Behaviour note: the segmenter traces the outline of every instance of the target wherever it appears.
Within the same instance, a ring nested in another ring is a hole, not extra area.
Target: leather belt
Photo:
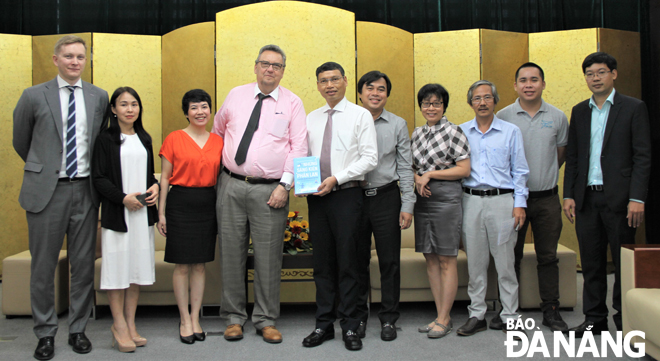
[[[551,196],[557,194],[558,194],[558,185],[553,188],[548,190],[538,191],[529,191],[529,198],[541,198]]]
[[[334,186],[332,190],[332,191],[336,191],[346,189],[357,187],[361,186],[359,181],[350,181],[343,184]]]
[[[226,168],[223,168],[224,172],[228,174],[231,177],[239,180],[244,181],[250,184],[270,184],[275,183],[281,181],[278,179],[269,179],[250,176],[246,176],[234,173],[230,171]]]
[[[380,192],[384,192],[393,188],[397,186],[397,181],[394,181],[386,185],[379,187],[367,189],[364,189],[364,195],[370,197],[375,196]]]
[[[90,177],[78,177],[74,178],[64,177],[58,179],[58,182],[65,182],[69,183],[77,182],[88,179]]]
[[[587,189],[598,192],[602,192],[604,190],[603,185],[590,185],[586,187],[588,188]]]
[[[515,192],[514,191],[513,189],[499,189],[497,188],[485,190],[472,189],[470,188],[464,187],[464,192],[471,195],[477,195],[482,197],[487,196],[493,196],[511,193]]]

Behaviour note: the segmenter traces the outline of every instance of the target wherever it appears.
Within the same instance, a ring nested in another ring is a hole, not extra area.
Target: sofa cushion
[[[629,321],[632,330],[637,330],[644,331],[646,340],[660,346],[660,301],[660,289],[652,289],[636,288],[629,291],[625,294]]]

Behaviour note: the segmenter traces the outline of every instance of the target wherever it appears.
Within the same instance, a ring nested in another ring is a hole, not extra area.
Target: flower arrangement
[[[284,244],[283,248],[284,252],[293,255],[295,255],[300,252],[312,252],[312,244],[309,237],[309,223],[298,216],[298,210],[293,212],[289,212],[284,237]]]

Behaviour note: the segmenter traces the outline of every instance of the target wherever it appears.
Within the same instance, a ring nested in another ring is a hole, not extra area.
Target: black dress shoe
[[[195,341],[205,341],[206,335],[205,331],[200,333],[193,333],[193,334]]]
[[[309,335],[305,337],[302,343],[304,347],[315,347],[321,345],[324,341],[332,339],[335,337],[334,332],[334,327],[330,327],[329,329],[325,330],[318,328]]]
[[[193,332],[193,334],[188,336],[184,336],[180,334],[181,323],[179,323],[179,329],[180,341],[185,344],[194,344],[194,343],[196,339],[196,336]]]
[[[366,336],[366,321],[361,321],[358,327],[357,332],[358,336],[361,338],[365,338]]]
[[[397,333],[396,326],[393,324],[387,322],[382,324],[381,333],[381,339],[384,341],[391,341],[397,338]]]
[[[515,331],[522,332],[527,338],[527,333],[523,326],[521,324],[521,327],[514,327],[511,329],[507,329],[507,327],[502,327],[502,329],[501,329],[505,334],[509,331]],[[513,335],[513,340],[517,341],[521,341],[521,337],[517,335],[515,335],[514,337]]]
[[[51,360],[54,356],[54,337],[48,336],[46,337],[40,338],[36,349],[34,353],[34,358],[41,360]]]
[[[470,317],[467,322],[456,331],[458,335],[465,336],[469,336],[473,335],[478,332],[487,330],[487,323],[485,319],[479,320],[475,317]]]
[[[343,333],[342,337],[345,344],[345,348],[348,350],[354,351],[359,350],[362,348],[362,342],[357,333],[351,330],[350,330],[343,332]]]
[[[553,307],[547,309],[543,311],[543,319],[542,324],[549,327],[552,331],[556,331],[565,332],[569,329],[566,323],[562,318],[555,306],[551,306]]]
[[[586,320],[581,324],[575,327],[569,329],[568,331],[575,331],[575,338],[582,338],[585,332],[590,331],[595,335],[597,335],[604,331],[608,331],[607,319],[597,322]]]
[[[83,332],[79,333],[73,333],[69,334],[68,344],[72,346],[73,351],[80,354],[84,354],[89,353],[92,349],[92,345],[88,338],[87,338]]]
[[[490,329],[497,330],[502,330],[503,328],[503,322],[499,313],[496,316],[491,319],[489,326]]]

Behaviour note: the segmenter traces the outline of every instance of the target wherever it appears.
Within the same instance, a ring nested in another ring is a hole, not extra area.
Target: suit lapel
[[[611,106],[608,116],[604,135],[603,140],[602,149],[605,149],[607,143],[612,131],[615,121],[616,123],[618,113],[621,108],[621,102],[622,104],[621,98],[617,92],[614,98],[614,102]]]
[[[61,104],[59,93],[59,88],[58,83],[56,78],[46,84],[46,90],[44,91],[47,103],[49,107],[52,114],[53,119],[61,141],[63,141],[63,126]]]
[[[96,135],[97,130],[94,123],[95,107],[97,101],[96,96],[92,90],[90,84],[83,81],[82,84],[84,100],[85,100],[85,107],[87,119],[88,133],[93,140]]]

